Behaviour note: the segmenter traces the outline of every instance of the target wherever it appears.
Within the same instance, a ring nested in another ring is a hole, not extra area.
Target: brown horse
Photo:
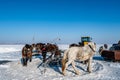
[[[79,45],[75,43],[72,44],[71,45],[70,43],[69,48],[74,47],[79,47]]]
[[[27,44],[23,47],[22,52],[22,60],[23,66],[27,66],[28,59],[31,63],[32,59],[32,51],[33,47],[31,45]]]
[[[45,43],[38,43],[35,45],[37,53],[42,53],[43,48],[45,47]]]
[[[61,55],[61,54],[57,45],[56,44],[46,43],[48,44],[41,43],[37,43],[36,45],[36,49],[38,53],[42,53],[43,59],[43,63],[45,63],[48,59],[52,59],[52,56],[55,58],[59,58]],[[48,52],[50,52],[51,55],[47,58],[46,57]],[[54,55],[55,56],[53,56],[53,55]]]
[[[69,47],[69,48],[74,47],[83,47],[83,45],[80,41],[78,44],[74,43],[70,44]]]
[[[46,45],[46,50],[47,52],[51,52],[51,55],[50,58],[52,58],[52,55],[54,58],[59,58],[61,55],[60,51],[58,47],[56,44],[50,44],[50,43],[47,43],[47,45]],[[54,55],[54,56],[53,55]]]

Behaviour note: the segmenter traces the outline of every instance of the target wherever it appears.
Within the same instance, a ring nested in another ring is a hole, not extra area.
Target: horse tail
[[[62,70],[63,72],[65,68],[65,64],[67,59],[67,55],[69,50],[66,50],[64,53],[64,55],[62,59]]]

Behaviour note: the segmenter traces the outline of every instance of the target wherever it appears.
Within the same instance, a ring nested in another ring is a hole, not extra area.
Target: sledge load
[[[100,55],[106,60],[119,61],[120,61],[120,40],[117,44],[113,44],[109,49],[108,51],[105,47],[104,49],[105,45],[100,47],[99,50]]]

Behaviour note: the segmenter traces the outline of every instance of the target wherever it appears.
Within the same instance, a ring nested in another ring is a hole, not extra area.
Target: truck
[[[92,38],[89,36],[83,36],[85,37],[81,37],[81,43],[83,46],[87,44],[89,44],[87,43],[92,41]]]

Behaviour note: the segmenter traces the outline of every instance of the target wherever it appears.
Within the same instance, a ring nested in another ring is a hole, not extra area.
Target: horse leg
[[[23,64],[23,66],[27,66],[27,58],[22,58]]]
[[[44,52],[42,53],[43,59],[43,63],[45,63],[46,59],[46,52]]]
[[[32,57],[31,58],[30,56],[29,61],[32,62]]]
[[[28,57],[26,58],[25,59],[25,65],[27,66]]]
[[[65,67],[63,71],[62,70],[63,75],[66,75],[66,70],[68,66],[68,65],[72,63],[72,60],[69,60],[65,65]]]
[[[27,58],[24,58],[24,66],[27,66]]]
[[[53,59],[53,53],[51,53],[52,54],[48,57],[52,59]]]
[[[92,58],[91,60],[91,57],[88,61],[88,65],[87,70],[90,74],[92,72],[91,65]]]
[[[29,58],[30,60],[28,61],[32,62],[32,53],[31,53]]]
[[[72,62],[72,66],[76,74],[79,75],[81,73],[76,69],[75,65],[75,62],[73,60]]]
[[[25,65],[25,58],[22,58],[22,63],[24,67]]]

